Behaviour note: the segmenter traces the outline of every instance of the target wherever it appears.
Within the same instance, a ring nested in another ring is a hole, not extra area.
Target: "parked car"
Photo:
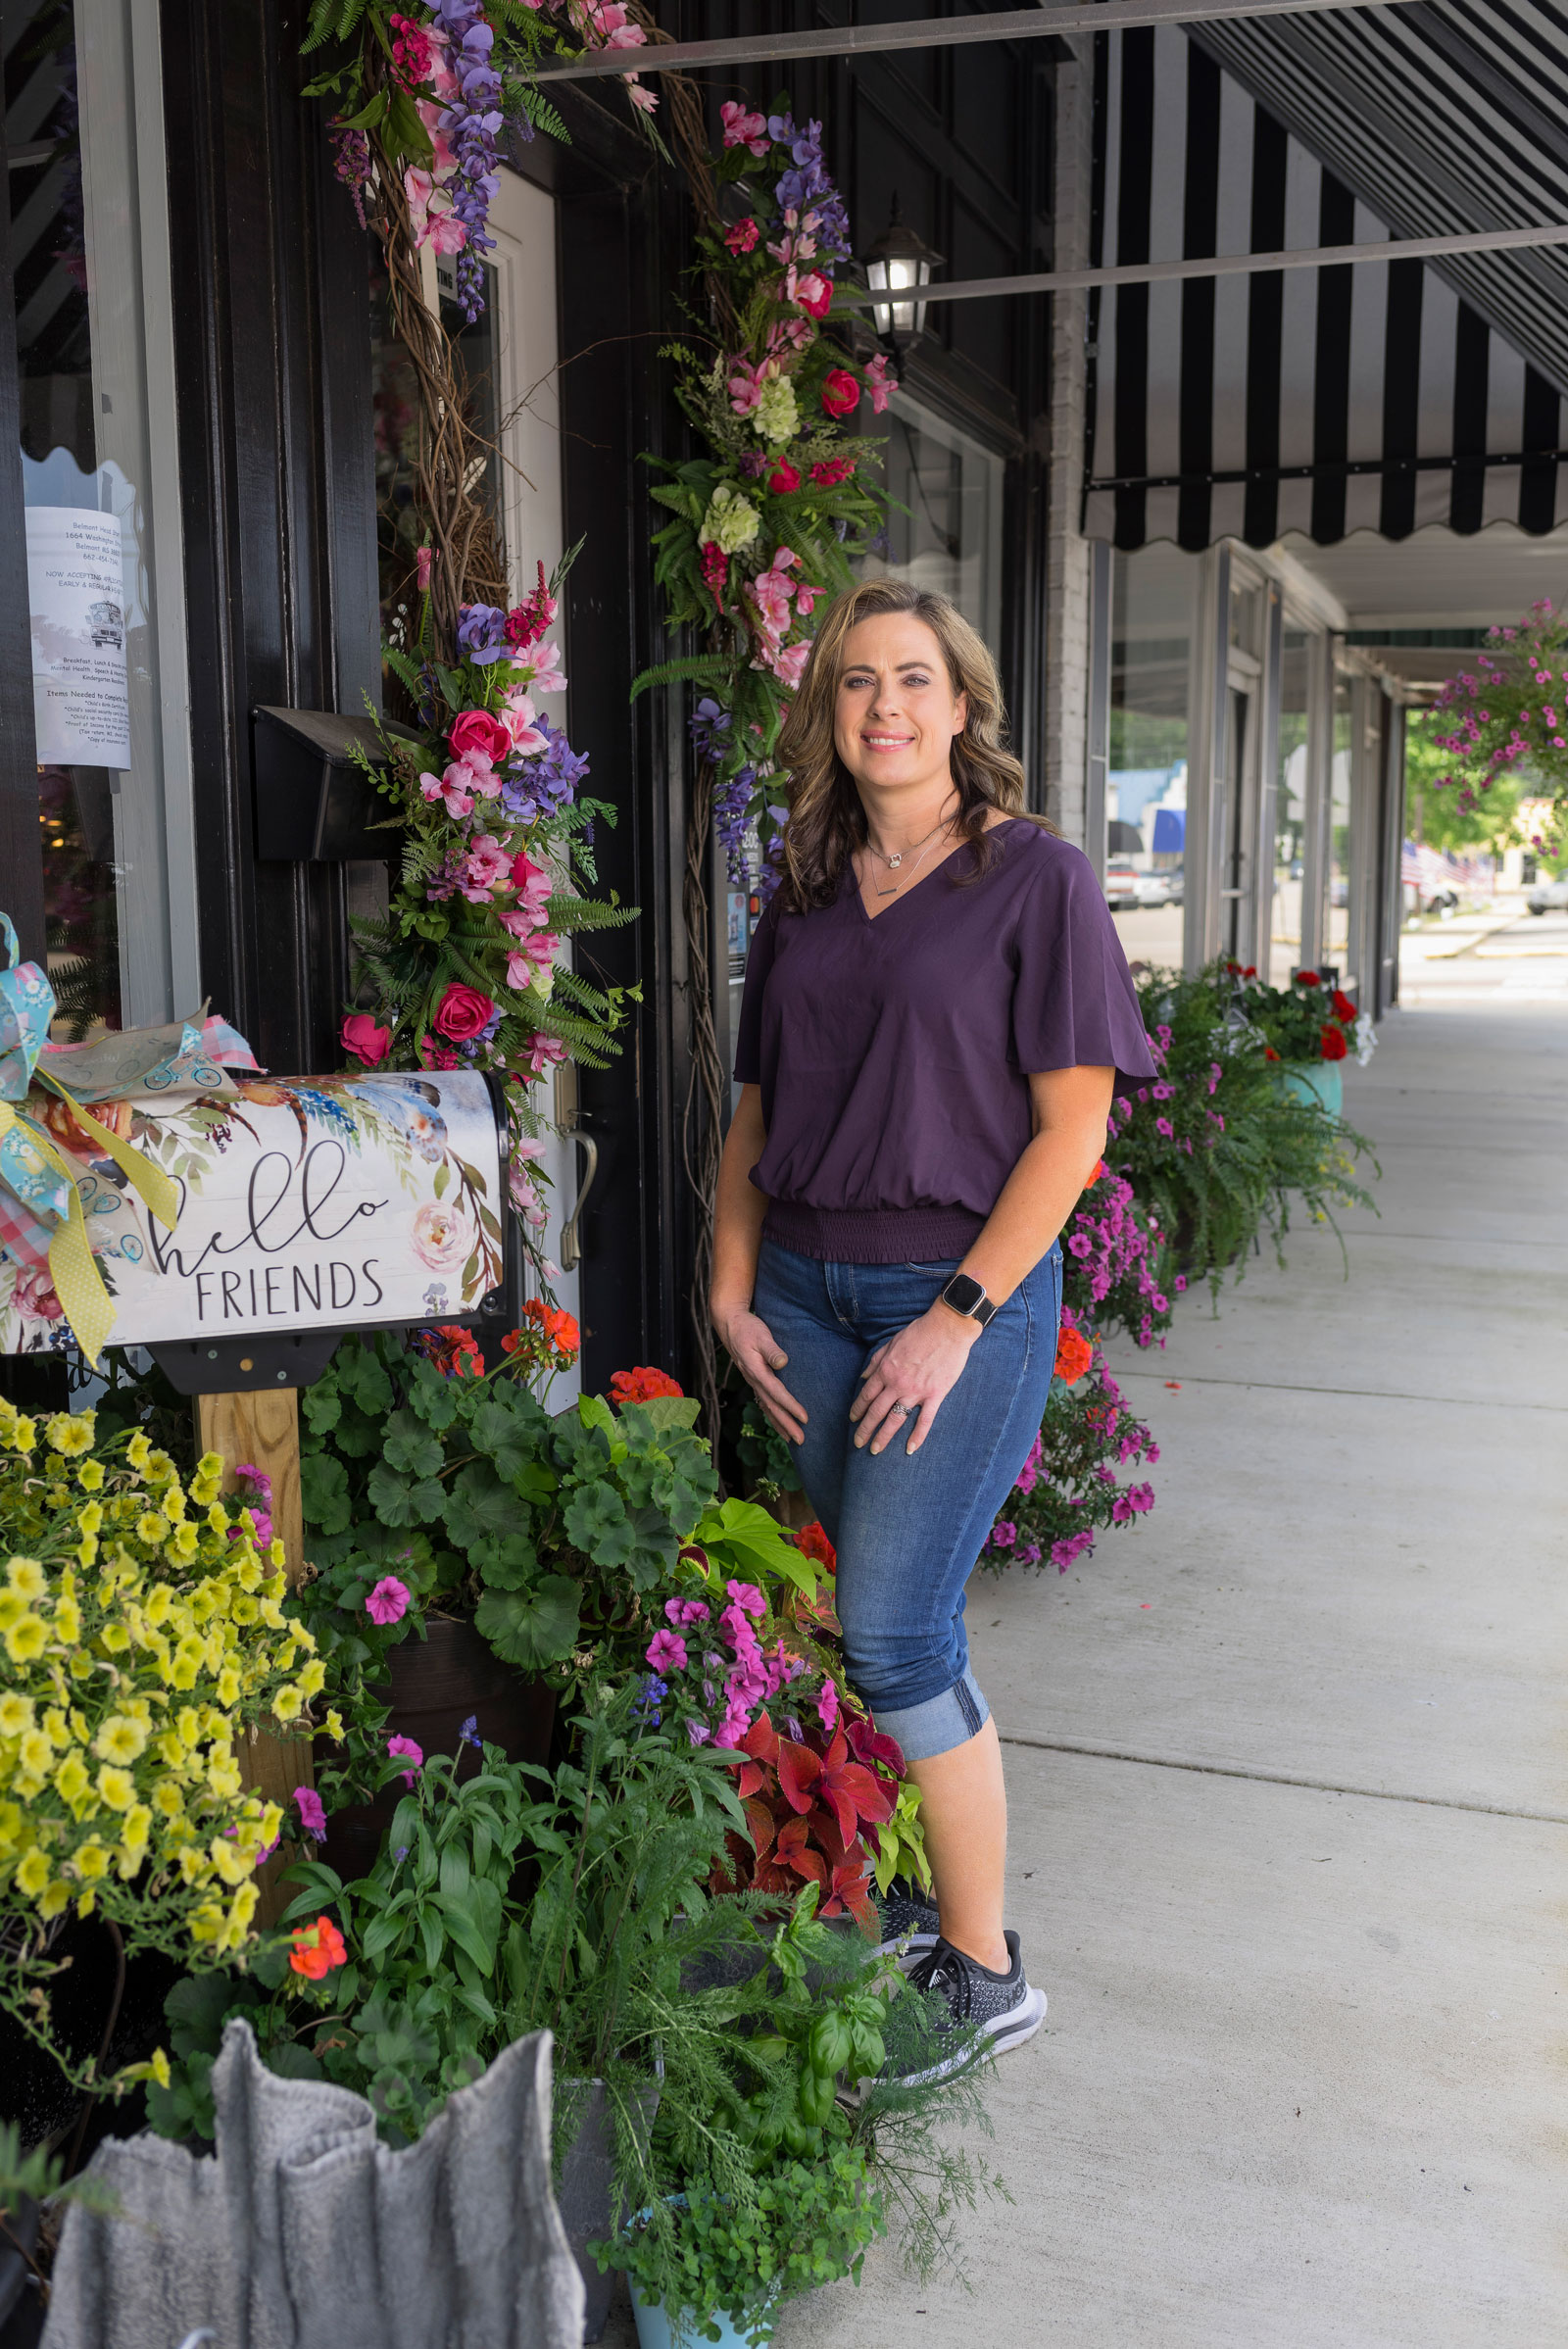
[[[1148,877],[1140,873],[1129,861],[1113,860],[1106,865],[1103,887],[1107,901],[1113,910],[1128,910],[1136,908],[1141,902],[1139,895],[1139,883]]]
[[[1555,880],[1542,879],[1533,885],[1527,898],[1528,910],[1535,915],[1543,915],[1549,909],[1568,909],[1568,874]]]
[[[1184,898],[1184,884],[1182,867],[1139,873],[1137,877],[1136,904],[1142,906],[1157,906],[1183,904]]]

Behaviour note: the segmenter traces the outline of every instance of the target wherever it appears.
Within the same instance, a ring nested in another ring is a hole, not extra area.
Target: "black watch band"
[[[987,1295],[982,1284],[972,1276],[960,1271],[953,1276],[941,1293],[941,1299],[956,1312],[984,1327],[994,1316],[998,1308]]]

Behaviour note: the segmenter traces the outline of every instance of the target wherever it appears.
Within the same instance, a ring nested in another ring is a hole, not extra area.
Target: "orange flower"
[[[1076,1385],[1092,1366],[1093,1350],[1092,1344],[1074,1329],[1063,1327],[1059,1332],[1054,1371],[1068,1386]]]
[[[574,1357],[580,1349],[580,1332],[575,1318],[563,1309],[548,1306],[540,1299],[528,1299],[523,1308],[524,1323],[533,1327],[522,1327],[507,1335],[502,1342],[503,1350],[509,1354],[530,1348],[542,1339],[545,1345],[565,1360]]]
[[[295,1929],[289,1962],[292,1970],[313,1981],[320,1981],[331,1970],[347,1963],[347,1949],[342,1935],[331,1920],[324,1915],[318,1918],[315,1927]]]
[[[627,1371],[619,1371],[612,1375],[610,1386],[610,1399],[618,1406],[628,1403],[638,1403],[662,1396],[681,1397],[684,1390],[669,1374],[655,1366],[639,1366]]]
[[[813,1559],[830,1574],[836,1573],[836,1551],[819,1521],[814,1521],[796,1531],[794,1538],[797,1548],[804,1554]]]
[[[1100,1158],[1087,1178],[1084,1186],[1086,1190],[1092,1187],[1102,1178],[1106,1171],[1103,1159]]]

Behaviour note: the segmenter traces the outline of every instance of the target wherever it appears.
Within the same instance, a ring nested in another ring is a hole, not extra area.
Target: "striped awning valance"
[[[1085,530],[1127,549],[1163,537],[1197,551],[1228,535],[1261,547],[1292,530],[1327,544],[1360,528],[1397,539],[1430,522],[1467,533],[1503,518],[1539,535],[1568,516],[1564,406],[1556,385],[1431,264],[1409,260],[1103,289],[1090,296],[1089,435]],[[1231,253],[1304,250],[1412,233],[1409,220],[1392,227],[1200,43],[1175,26],[1097,36],[1097,262],[1113,266]]]

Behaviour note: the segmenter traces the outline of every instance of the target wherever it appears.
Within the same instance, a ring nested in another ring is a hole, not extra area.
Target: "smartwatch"
[[[981,1283],[972,1276],[960,1271],[953,1276],[940,1294],[941,1299],[955,1311],[984,1327],[996,1313],[997,1307],[988,1297]]]

